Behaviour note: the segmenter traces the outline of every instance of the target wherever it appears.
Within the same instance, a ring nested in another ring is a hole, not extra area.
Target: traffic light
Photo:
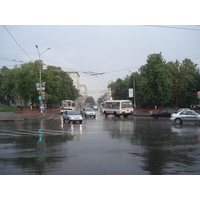
[[[38,100],[41,101],[42,99],[42,97],[40,96],[38,96]]]
[[[45,99],[45,92],[43,92],[42,95],[42,99]]]

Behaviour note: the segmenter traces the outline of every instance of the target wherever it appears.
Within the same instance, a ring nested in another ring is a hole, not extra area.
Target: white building
[[[79,80],[80,76],[78,72],[67,72],[67,73],[71,78],[73,80],[73,84],[75,87],[79,92],[80,96],[81,96],[85,99],[88,95],[88,91],[86,86],[84,84],[80,84]]]
[[[112,92],[110,86],[108,89],[107,96],[107,100],[113,100],[112,95],[111,97]],[[109,86],[112,82],[115,82],[115,80],[110,80],[108,83]]]
[[[81,90],[79,88],[79,78],[80,76],[78,72],[67,72],[67,73],[71,78],[73,80],[73,84],[77,90]]]
[[[81,96],[85,98],[88,96],[88,91],[86,85],[82,84],[80,85],[79,86],[79,91]]]

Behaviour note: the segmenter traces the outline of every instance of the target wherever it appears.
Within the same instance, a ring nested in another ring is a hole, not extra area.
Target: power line
[[[134,67],[128,67],[130,68],[118,69],[120,70],[109,71],[105,72],[105,74],[108,73],[112,73],[126,70],[132,69]]]
[[[20,61],[15,59],[1,58],[0,56],[0,60],[11,62],[22,62],[24,61]]]
[[[3,26],[6,30],[11,36],[16,43],[25,54],[33,61],[34,61],[23,49],[14,37],[9,31],[4,24]]]
[[[163,28],[167,28],[176,29],[189,30],[196,31],[200,31],[200,29],[189,28],[183,27],[179,27],[175,26],[177,27],[173,26],[169,26],[159,25],[143,25],[146,26],[152,27]]]

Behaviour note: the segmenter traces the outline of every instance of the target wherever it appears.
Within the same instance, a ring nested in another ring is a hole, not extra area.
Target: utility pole
[[[39,57],[39,83],[40,91],[39,89],[40,99],[40,106],[39,107],[41,115],[43,114],[42,104],[43,106],[42,97],[42,80],[41,82],[42,76],[41,75],[42,63],[40,59],[41,55],[47,51],[47,50],[51,49],[51,47],[47,48],[44,52],[40,53],[39,50],[38,45],[35,45],[35,46],[37,49]]]
[[[135,80],[133,76],[133,91],[134,105],[134,109],[136,106],[136,98],[135,85]]]

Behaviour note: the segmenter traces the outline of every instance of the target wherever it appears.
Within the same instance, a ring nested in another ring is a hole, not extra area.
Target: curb
[[[35,117],[28,118],[14,119],[1,119],[0,122],[15,122],[20,121],[31,120],[38,119],[49,118],[49,116],[37,116]],[[53,110],[48,110],[51,111]]]
[[[12,122],[21,121],[30,120],[38,119],[42,118],[40,119],[45,118],[47,117],[35,117],[33,118],[29,118],[15,119],[10,119],[0,120],[0,122]]]

